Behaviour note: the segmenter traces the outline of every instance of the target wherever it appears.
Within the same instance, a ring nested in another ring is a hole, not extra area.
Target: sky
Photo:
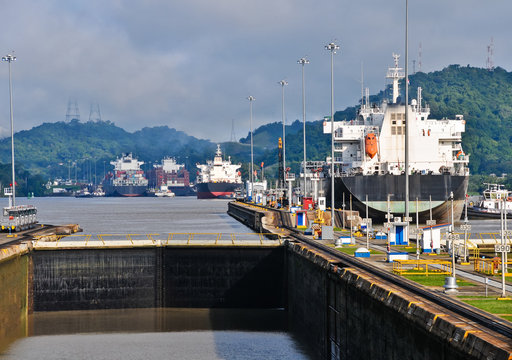
[[[304,56],[311,62],[304,66],[306,108],[306,121],[314,121],[330,114],[331,56],[324,46],[334,40],[341,48],[334,57],[334,106],[336,111],[357,104],[361,95],[361,79],[372,95],[384,88],[387,68],[393,65],[392,53],[401,54],[400,63],[404,66],[405,50],[405,0],[380,1],[376,0],[257,0],[106,0],[0,0],[0,50],[2,56],[13,52],[17,59],[12,65],[13,96],[15,131],[25,130],[46,122],[65,121],[69,101],[78,103],[81,121],[88,121],[92,104],[99,104],[102,117],[129,131],[155,126],[166,125],[199,138],[215,141],[230,141],[233,129],[236,139],[247,135],[250,124],[249,94],[253,96],[253,127],[282,120],[281,80],[289,81],[285,91],[285,111],[287,124],[302,118],[302,66],[296,62]],[[485,67],[492,37],[494,46],[493,63],[508,71],[512,70],[512,28],[509,18],[512,13],[512,2],[508,0],[409,0],[409,72],[419,69],[419,48],[421,43],[421,71],[428,72],[440,70],[451,64]],[[0,137],[10,135],[8,65],[5,61],[0,68]]]

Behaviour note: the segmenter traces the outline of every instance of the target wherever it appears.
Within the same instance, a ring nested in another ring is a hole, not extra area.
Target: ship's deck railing
[[[393,272],[402,275],[429,275],[452,274],[452,265],[451,261],[431,259],[424,260],[422,259],[416,259],[414,260],[395,260],[393,263]]]
[[[157,233],[141,234],[96,234],[50,235],[33,237],[33,245],[35,249],[72,248],[103,248],[126,247],[148,247],[171,246],[276,246],[282,245],[284,240],[282,235],[270,233],[169,233],[161,234]]]

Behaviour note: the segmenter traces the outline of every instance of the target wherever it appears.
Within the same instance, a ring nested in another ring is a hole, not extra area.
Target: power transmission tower
[[[232,124],[231,131],[230,142],[237,142],[235,132],[234,123],[234,119],[232,119]]]
[[[100,108],[98,103],[91,103],[90,110],[89,118],[89,122],[99,122],[101,121],[101,117]]]
[[[419,72],[423,71],[421,70],[422,66],[422,44],[420,41],[419,45],[418,62],[418,72]]]
[[[73,100],[69,99],[66,114],[66,122],[69,122],[74,119],[80,121],[80,115],[77,100]]]
[[[488,71],[490,71],[494,70],[494,61],[493,63],[494,47],[493,39],[491,36],[491,42],[487,47],[487,56],[486,67]]]

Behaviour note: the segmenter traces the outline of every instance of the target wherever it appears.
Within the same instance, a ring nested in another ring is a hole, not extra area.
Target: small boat
[[[158,189],[155,193],[155,196],[160,197],[173,197],[175,196],[175,192],[174,194],[171,190],[170,191],[166,185],[162,185],[159,190]]]
[[[487,189],[483,191],[481,200],[479,201],[477,205],[468,205],[467,210],[468,219],[497,219],[501,218],[502,208],[507,216],[508,217],[512,217],[512,195],[502,184],[492,184],[486,183],[483,185],[487,185]]]
[[[88,191],[88,189],[84,188],[75,193],[75,197],[78,198],[88,198],[93,197],[93,194]]]
[[[92,193],[93,197],[104,197],[105,195],[105,193],[101,187],[99,187]]]

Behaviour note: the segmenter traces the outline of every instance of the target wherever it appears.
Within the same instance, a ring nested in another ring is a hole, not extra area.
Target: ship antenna
[[[363,61],[361,61],[361,109],[365,108],[364,107],[364,74],[363,65]]]

